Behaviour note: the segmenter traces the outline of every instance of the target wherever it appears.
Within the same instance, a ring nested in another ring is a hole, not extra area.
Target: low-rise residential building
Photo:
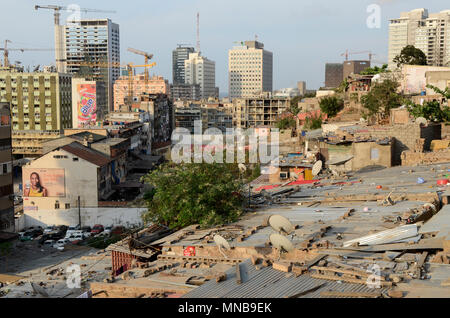
[[[101,200],[107,200],[113,193],[112,186],[114,182],[112,168],[114,160],[98,151],[85,146],[78,142],[73,142],[54,150],[22,167],[23,183],[23,202],[24,212],[31,211],[50,211],[74,208],[79,206],[84,207],[98,207]]]

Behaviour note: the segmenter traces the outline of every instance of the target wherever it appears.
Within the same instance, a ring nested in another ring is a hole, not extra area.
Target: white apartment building
[[[264,50],[264,44],[256,41],[245,41],[241,46],[237,46],[230,50],[229,51],[229,97],[231,98],[248,97],[257,96],[264,92],[271,92],[273,85],[273,53],[268,51]]]
[[[434,66],[445,66],[450,65],[450,10],[446,10],[439,13],[428,14],[428,10],[423,8],[413,10],[409,12],[402,12],[399,19],[394,19],[390,20],[389,31],[389,51],[388,55],[390,68],[397,67],[393,60],[401,51],[406,45],[413,45],[424,52],[427,57],[427,64]]]
[[[77,74],[81,70],[87,72],[92,72],[94,75],[91,80],[101,81],[106,83],[108,98],[109,111],[113,108],[113,82],[120,77],[120,48],[119,25],[113,22],[109,19],[83,19],[78,23],[69,23],[64,26],[65,58],[66,56],[65,67],[66,72],[70,74]]]
[[[196,84],[200,85],[201,98],[216,97],[215,76],[215,62],[207,59],[206,57],[201,56],[199,52],[189,53],[189,59],[185,60],[185,84]]]

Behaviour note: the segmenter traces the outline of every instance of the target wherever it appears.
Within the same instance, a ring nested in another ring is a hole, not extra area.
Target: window
[[[379,158],[379,150],[376,148],[372,148],[371,151],[371,160],[378,160]]]
[[[65,209],[70,209],[70,203],[66,203],[65,205]]]
[[[59,201],[56,201],[55,204],[55,209],[59,209],[60,207]]]
[[[6,174],[7,172],[7,164],[3,164],[3,174]]]
[[[74,157],[73,160],[74,161],[79,161],[79,158],[78,157]]]

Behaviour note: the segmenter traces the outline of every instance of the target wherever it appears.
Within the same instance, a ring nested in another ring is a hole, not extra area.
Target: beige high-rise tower
[[[402,12],[400,18],[390,20],[389,31],[389,67],[395,69],[396,65],[393,60],[401,51],[406,45],[413,45],[424,52],[427,57],[427,64],[435,66],[445,66],[450,65],[450,10],[442,11],[440,13],[428,14],[428,10],[423,8],[413,10],[409,12]]]
[[[230,50],[229,51],[229,97],[231,98],[248,97],[257,96],[264,92],[272,92],[273,86],[273,53],[265,50],[264,49],[264,44],[256,41],[245,41],[245,43],[241,43],[241,46],[237,46]]]

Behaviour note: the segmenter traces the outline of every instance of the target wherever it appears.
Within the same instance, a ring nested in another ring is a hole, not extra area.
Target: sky
[[[259,41],[264,43],[265,49],[273,52],[273,90],[296,86],[297,81],[307,81],[307,89],[316,89],[324,85],[325,62],[341,62],[345,59],[341,54],[348,50],[352,52],[372,51],[376,62],[387,62],[388,32],[389,19],[398,18],[401,12],[424,7],[431,13],[450,9],[449,0],[250,0],[120,0],[76,0],[66,1],[2,0],[0,27],[0,48],[6,39],[11,40],[8,46],[12,48],[54,48],[53,10],[35,10],[33,5],[65,5],[76,4],[83,8],[116,11],[116,13],[82,13],[82,18],[109,18],[120,26],[121,63],[143,64],[143,58],[126,50],[130,47],[155,54],[153,60],[157,65],[151,69],[151,74],[163,76],[172,83],[172,51],[180,43],[196,44],[196,13],[200,12],[200,38],[202,55],[216,62],[216,83],[222,95],[228,91],[228,50],[234,46],[236,41],[254,40],[256,34]],[[50,51],[10,52],[9,61],[20,61],[26,66],[54,64],[54,53]],[[368,9],[373,4],[379,5],[380,21],[379,27],[368,28],[367,22],[376,12]],[[349,59],[368,59],[368,53],[350,55]],[[62,12],[61,23],[69,16],[69,12]]]

